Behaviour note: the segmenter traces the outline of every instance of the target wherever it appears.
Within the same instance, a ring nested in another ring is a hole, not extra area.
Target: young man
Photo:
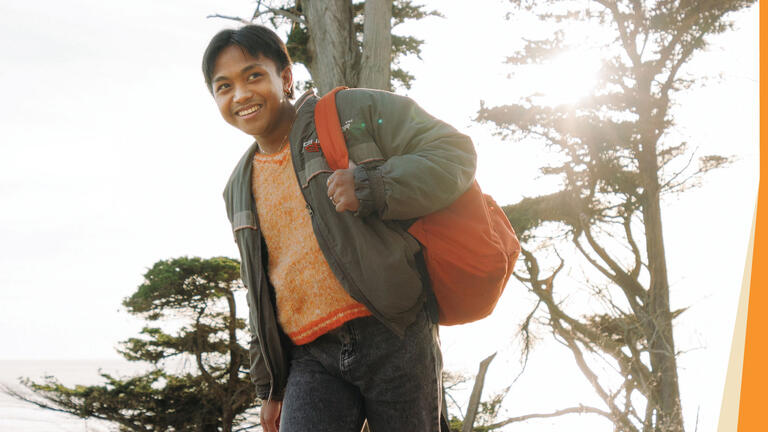
[[[251,376],[264,403],[260,412],[264,431],[359,431],[366,418],[372,431],[440,431],[442,357],[438,345],[436,307],[423,266],[420,244],[404,230],[414,219],[449,205],[472,184],[475,167],[475,153],[471,141],[452,127],[428,115],[411,100],[383,91],[357,89],[338,92],[336,100],[350,157],[350,169],[331,171],[319,146],[313,116],[317,97],[309,91],[292,104],[293,88],[291,62],[284,43],[268,28],[251,25],[235,30],[224,30],[213,37],[203,57],[203,74],[224,120],[255,139],[236,167],[224,191],[227,212],[241,256],[242,279],[249,291]]]

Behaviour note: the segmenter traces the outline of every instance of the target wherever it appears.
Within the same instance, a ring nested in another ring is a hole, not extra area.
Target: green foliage
[[[462,431],[463,427],[463,421],[455,416],[451,416],[448,422],[450,428],[450,432],[458,432]]]
[[[66,387],[53,377],[47,377],[43,383],[37,383],[27,379],[21,381],[24,385],[59,408],[82,418],[95,418],[116,422],[124,430],[144,431],[149,430],[163,431],[172,430],[182,431],[187,430],[218,431],[220,425],[221,401],[213,396],[202,379],[188,374],[180,376],[171,375],[157,369],[142,375],[125,379],[117,378],[107,374],[100,374],[105,381],[104,385]]]
[[[392,81],[391,90],[394,91],[397,86],[396,83],[406,89],[410,89],[414,78],[414,76],[398,66],[401,58],[411,55],[421,59],[421,46],[424,41],[420,39],[410,36],[404,36],[392,34],[392,69],[391,73]],[[425,11],[422,5],[414,5],[413,1],[409,0],[397,0],[393,2],[392,21],[392,29],[409,20],[418,20],[430,17],[443,17],[442,14],[435,10]]]
[[[393,28],[409,20],[418,20],[430,17],[444,17],[439,11],[435,10],[426,11],[423,9],[424,5],[416,5],[412,0],[394,0],[393,5],[392,16],[393,20],[392,25]]]
[[[392,34],[392,67],[391,74],[393,83],[391,90],[394,90],[395,86],[394,83],[399,82],[405,89],[410,89],[415,76],[398,67],[400,58],[410,55],[414,55],[420,59],[421,50],[422,40],[409,36],[400,36]]]
[[[442,377],[443,386],[447,400],[448,411],[446,415],[451,432],[458,432],[462,431],[464,421],[460,418],[450,413],[454,411],[461,411],[462,407],[456,402],[453,396],[454,392],[465,384],[472,378],[463,374],[444,370]],[[495,423],[500,413],[503,401],[510,387],[491,396],[484,401],[480,401],[477,410],[473,427],[473,431],[478,432],[486,432],[496,428],[497,423]]]
[[[155,324],[170,312],[176,323],[180,320],[184,323],[178,330],[171,332],[160,326],[145,326],[138,336],[121,342],[118,352],[130,361],[150,363],[151,370],[135,377],[120,378],[107,374],[100,375],[106,381],[102,385],[66,387],[53,377],[46,377],[43,383],[25,379],[21,383],[34,393],[32,397],[9,391],[14,396],[45,408],[66,412],[84,418],[97,418],[120,424],[121,430],[142,431],[231,431],[232,425],[243,421],[241,414],[256,403],[255,388],[248,378],[248,351],[237,341],[244,336],[245,321],[236,317],[234,293],[244,288],[239,279],[239,264],[236,260],[220,257],[205,259],[193,257],[180,257],[155,263],[144,275],[144,282],[123,303],[130,313],[139,315]],[[179,366],[194,363],[192,368]]]
[[[561,191],[552,194],[524,199],[513,205],[502,206],[502,208],[521,241],[525,242],[531,239],[533,229],[545,222],[558,222],[573,226],[577,225],[582,210],[586,213],[587,209],[579,205],[579,200],[568,191]]]
[[[156,320],[162,317],[165,312],[205,308],[212,300],[225,295],[240,287],[239,274],[239,263],[234,260],[220,257],[208,259],[183,257],[174,259],[158,261],[145,275],[145,280],[133,295],[124,300],[123,304],[131,314],[146,314],[147,319]]]
[[[308,50],[309,37],[309,33],[306,27],[294,22],[291,24],[291,28],[286,39],[286,47],[293,62],[308,65],[311,61]]]

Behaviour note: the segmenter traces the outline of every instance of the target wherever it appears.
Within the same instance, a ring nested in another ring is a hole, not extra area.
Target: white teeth
[[[237,113],[238,116],[245,116],[250,114],[256,111],[261,108],[261,105],[257,105],[245,110],[239,111]]]

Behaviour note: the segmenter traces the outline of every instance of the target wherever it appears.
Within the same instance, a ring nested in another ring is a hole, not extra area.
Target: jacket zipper
[[[256,301],[259,303],[257,309],[259,312],[259,323],[258,330],[259,344],[262,356],[264,357],[265,365],[270,378],[270,389],[268,397],[268,401],[272,399],[272,395],[274,390],[276,381],[274,371],[272,364],[272,359],[267,350],[264,335],[264,315],[261,311],[262,307],[262,302],[260,298]],[[266,277],[263,268],[263,262],[262,264],[262,273],[259,277],[259,282],[260,288],[259,297],[261,297],[262,282],[262,278]],[[261,247],[261,237],[259,240],[259,247]],[[278,325],[277,322],[274,324]]]
[[[267,371],[270,377],[270,388],[268,398],[271,400],[276,381],[274,371],[272,358],[266,346],[266,340],[264,331],[265,325],[264,313],[261,313],[263,307],[261,298],[264,281],[266,277],[265,269],[263,261],[262,250],[261,252],[263,238],[260,229],[257,232],[257,242],[259,250],[260,270],[258,278],[258,294],[254,299],[257,303],[257,309],[259,312],[257,334],[259,341],[259,347],[264,360]],[[255,216],[258,214],[255,208],[255,201],[251,210]]]

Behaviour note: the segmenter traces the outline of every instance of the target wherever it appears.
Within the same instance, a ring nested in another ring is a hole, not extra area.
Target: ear
[[[289,94],[293,84],[292,81],[292,70],[291,66],[286,66],[281,73],[281,76],[283,85],[282,89],[284,94]]]

